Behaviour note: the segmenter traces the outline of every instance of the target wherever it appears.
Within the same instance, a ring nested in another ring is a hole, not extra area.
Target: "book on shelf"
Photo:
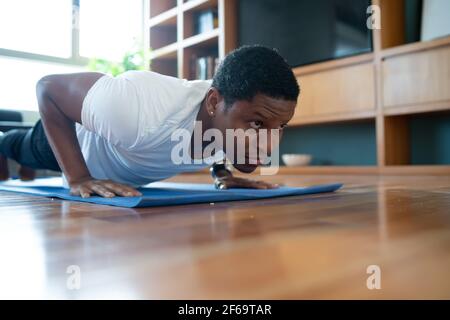
[[[217,69],[219,62],[219,58],[215,56],[204,56],[198,57],[194,56],[192,60],[192,70],[191,74],[195,79],[202,80],[212,79]]]
[[[203,10],[195,14],[194,19],[194,34],[199,34],[211,31],[217,28],[219,23],[218,20],[218,13],[217,9],[211,8],[212,9]]]

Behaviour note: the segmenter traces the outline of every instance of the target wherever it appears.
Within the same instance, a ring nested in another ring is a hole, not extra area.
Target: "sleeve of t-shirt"
[[[139,140],[140,136],[140,119],[141,111],[137,92],[133,84],[125,79],[104,76],[98,80],[88,92],[83,102],[81,117],[82,125],[88,130],[102,137],[115,146],[127,149],[133,148]]]

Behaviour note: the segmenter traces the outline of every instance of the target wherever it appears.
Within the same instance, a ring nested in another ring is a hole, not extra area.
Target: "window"
[[[133,49],[135,45],[144,45],[144,2],[149,0],[4,0],[0,0],[0,86],[2,93],[0,97],[0,109],[20,109],[37,110],[37,102],[35,96],[35,85],[37,80],[48,74],[86,71],[86,67],[90,58],[94,57],[117,61],[121,59],[126,52]]]
[[[118,0],[112,1],[102,0],[4,0],[0,4],[0,55],[19,57],[55,62],[85,65],[89,57],[96,57],[113,60],[120,60],[124,54],[136,44],[144,45],[143,31],[144,19],[144,0]]]
[[[37,1],[23,0],[15,0],[13,1],[2,1],[0,5],[0,46],[5,49],[64,58],[69,58],[71,54],[72,20],[72,0],[41,0]]]
[[[122,59],[124,54],[136,45],[143,45],[143,23],[142,19],[143,9],[141,0],[123,0],[119,1],[103,0],[80,0],[80,17],[79,21],[80,33],[80,55],[84,57],[95,57],[118,61]]]
[[[37,81],[44,76],[49,74],[81,72],[86,71],[85,67],[72,65],[66,65],[34,60],[5,57],[0,57],[0,88],[1,92],[0,97],[0,109],[38,110],[35,89]]]

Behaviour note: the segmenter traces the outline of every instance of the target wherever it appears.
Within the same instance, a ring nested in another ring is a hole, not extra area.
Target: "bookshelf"
[[[191,80],[198,78],[195,69],[196,58],[211,57],[218,60],[223,59],[226,54],[236,47],[236,11],[235,0],[148,0],[148,17],[147,26],[149,46],[151,50],[150,57],[150,67],[153,71],[172,76]],[[198,15],[205,12],[213,12],[217,15],[214,26],[206,30],[197,30],[196,23]]]

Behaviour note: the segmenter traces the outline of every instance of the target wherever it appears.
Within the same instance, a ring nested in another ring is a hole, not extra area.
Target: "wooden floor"
[[[297,176],[281,175],[267,179],[295,186],[321,183],[344,182],[346,187],[337,193],[264,200],[141,209],[124,209],[18,195],[4,192],[0,193],[0,298],[181,298],[191,299],[206,298],[247,299],[285,298],[289,299],[318,298],[450,298],[450,176],[421,176],[413,177],[344,175],[332,176]],[[371,264],[381,267],[381,290],[369,290],[366,285],[367,269]],[[72,291],[67,288],[67,267],[77,265],[81,271],[81,289]],[[179,176],[176,181],[210,181],[206,175]]]

